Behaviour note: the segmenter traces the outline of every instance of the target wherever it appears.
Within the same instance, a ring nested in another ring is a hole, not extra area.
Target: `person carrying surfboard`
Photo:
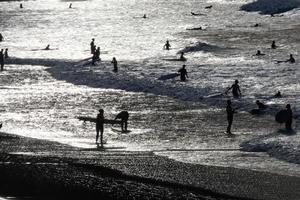
[[[292,112],[290,104],[288,104],[286,105],[287,119],[285,125],[286,129],[288,130],[292,130],[292,124],[293,112]]]
[[[181,69],[178,70],[179,74],[180,72],[180,77],[181,81],[186,81],[186,78],[188,78],[187,72],[186,68],[185,70],[186,65],[183,65]]]
[[[121,126],[122,132],[126,132],[128,131],[127,129],[129,114],[127,111],[121,111],[120,114],[119,112],[115,118],[115,120],[120,119],[121,121]]]
[[[234,98],[239,98],[241,97],[241,93],[239,85],[238,86],[239,81],[237,80],[235,80],[235,82],[230,88],[229,87],[225,93],[225,94],[229,93],[227,92],[232,89],[232,93]]]
[[[100,143],[102,147],[103,145],[103,140],[104,124],[104,111],[103,109],[99,109],[99,113],[97,114],[96,129],[96,144],[98,144],[99,133],[100,131]]]

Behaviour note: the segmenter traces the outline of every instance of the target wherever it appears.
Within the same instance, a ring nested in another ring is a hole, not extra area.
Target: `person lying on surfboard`
[[[121,111],[120,114],[119,112],[115,118],[115,120],[120,119],[121,121],[121,126],[122,132],[126,132],[128,131],[127,129],[129,114],[127,111]]]

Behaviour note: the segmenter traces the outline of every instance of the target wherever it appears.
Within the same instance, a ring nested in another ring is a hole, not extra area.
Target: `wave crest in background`
[[[257,1],[246,4],[242,6],[241,5],[241,10],[247,11],[248,12],[258,12],[261,14],[277,14],[286,12],[300,7],[300,1],[298,0],[257,0]]]

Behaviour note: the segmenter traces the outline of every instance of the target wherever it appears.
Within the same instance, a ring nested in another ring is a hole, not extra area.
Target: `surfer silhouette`
[[[127,127],[128,123],[129,113],[126,111],[121,111],[120,114],[119,112],[115,118],[115,120],[120,119],[121,121],[121,126],[122,132],[127,132]]]
[[[186,59],[184,56],[184,52],[181,52],[180,58],[178,58],[182,61],[185,61]]]
[[[22,2],[20,5],[21,10],[23,7]]]
[[[3,49],[1,49],[0,54],[0,59],[1,71],[3,71],[4,65],[4,58]]]
[[[277,44],[276,46],[275,41],[272,41],[271,47],[272,49],[276,49],[277,48]]]
[[[95,39],[93,37],[92,40],[90,44],[91,54],[94,54],[95,53],[96,47],[94,43]]]
[[[95,58],[97,61],[101,60],[100,57],[100,47],[97,47],[96,51],[95,52]]]
[[[8,53],[8,49],[6,47],[4,54],[4,58],[7,59],[9,58]]]
[[[103,140],[104,124],[104,110],[102,109],[100,109],[98,115],[97,113],[96,129],[96,144],[98,144],[99,134],[100,131],[100,143],[102,147],[103,145]]]
[[[145,13],[142,18],[146,19],[147,17]]]
[[[228,134],[232,134],[231,132],[231,128],[233,120],[233,116],[235,112],[236,111],[232,108],[231,103],[232,105],[231,100],[227,100],[227,104],[226,108],[227,118],[228,124],[226,132]]]
[[[44,50],[50,50],[50,45],[48,44]]]
[[[4,38],[2,34],[0,32],[0,42],[2,42]]]
[[[281,98],[282,96],[281,92],[279,91],[273,96],[276,98]]]
[[[284,61],[277,61],[277,63],[286,62],[295,63],[295,60],[292,54],[290,54],[290,58]]]
[[[72,3],[70,3],[69,6],[69,8],[72,8]]]
[[[164,49],[169,50],[170,50],[171,45],[170,44],[168,40],[167,40],[164,46]]]
[[[238,84],[239,83],[238,80],[235,80],[235,82],[230,88],[226,89],[228,90],[224,93],[227,94],[229,90],[232,90],[233,97],[235,98],[239,98],[241,97],[241,93],[240,88]]]
[[[118,63],[115,57],[114,56],[111,62],[112,63],[114,68],[113,71],[114,72],[118,72]]]
[[[266,55],[260,52],[262,51],[259,50],[257,50],[257,54],[256,52],[255,56],[263,56]]]
[[[258,100],[256,100],[256,104],[258,107],[258,109],[263,110],[267,108],[267,106],[263,103]]]
[[[186,78],[188,78],[187,72],[186,68],[185,70],[186,65],[183,65],[181,69],[178,70],[178,71],[180,74],[180,80],[182,81],[186,81]]]
[[[285,125],[285,126],[287,130],[292,130],[292,124],[293,112],[292,112],[290,104],[287,104],[286,107],[287,115],[287,119]]]

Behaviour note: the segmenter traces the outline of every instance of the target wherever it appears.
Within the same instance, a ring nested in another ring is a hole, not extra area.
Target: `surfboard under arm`
[[[86,122],[86,121],[96,123],[97,121],[97,119],[92,117],[88,117],[81,116],[77,117],[79,120]],[[104,124],[121,124],[122,122],[123,121],[117,120],[104,119]]]

